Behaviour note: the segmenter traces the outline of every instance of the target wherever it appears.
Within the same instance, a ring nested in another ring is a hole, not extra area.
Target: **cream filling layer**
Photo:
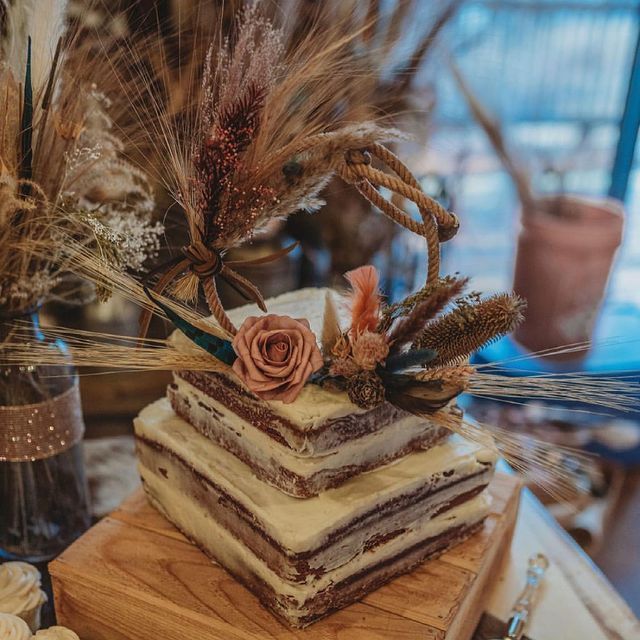
[[[155,475],[142,468],[141,472],[148,491],[167,516],[183,531],[194,538],[231,571],[240,575],[254,575],[273,590],[284,607],[302,610],[306,601],[325,589],[384,560],[390,559],[419,542],[444,534],[447,530],[462,526],[470,526],[482,520],[489,512],[490,498],[486,492],[432,519],[419,520],[410,531],[368,551],[362,551],[349,562],[305,584],[292,583],[281,578],[256,556],[240,541],[215,521],[207,511]],[[291,605],[282,598],[292,599],[295,605]]]
[[[319,547],[337,529],[348,524],[355,518],[415,490],[428,486],[434,490],[443,485],[487,469],[487,465],[494,466],[497,454],[453,435],[443,444],[424,451],[414,452],[390,464],[352,478],[340,486],[308,499],[300,499],[289,496],[256,478],[249,467],[234,456],[201,434],[174,413],[167,399],[163,398],[146,407],[134,422],[136,434],[160,445],[175,453],[253,513],[265,531],[283,547],[297,553]]]
[[[276,464],[304,478],[325,470],[336,470],[351,465],[359,466],[386,456],[403,449],[413,440],[438,428],[422,418],[408,416],[375,432],[314,455],[313,442],[305,438],[303,451],[294,451],[275,440],[236,414],[224,405],[204,393],[183,379],[176,377],[175,382],[177,389],[176,393],[189,401],[191,414],[200,426],[210,426],[214,431],[220,431],[261,466],[269,468]],[[201,403],[215,409],[215,415],[203,408]]]

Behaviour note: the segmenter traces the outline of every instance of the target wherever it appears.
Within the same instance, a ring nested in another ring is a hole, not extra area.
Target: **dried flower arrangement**
[[[21,2],[7,5],[4,17],[7,35],[2,43],[0,86],[4,109],[0,132],[0,188],[2,192],[0,215],[0,313],[4,316],[21,314],[52,298],[76,299],[78,293],[77,280],[65,268],[69,237],[110,260],[120,268],[140,269],[147,257],[157,251],[162,227],[152,221],[153,196],[145,174],[122,158],[123,142],[115,135],[109,113],[110,101],[93,82],[79,83],[78,69],[87,65],[86,53],[68,30],[66,20],[66,0],[48,0],[44,2]]]
[[[57,554],[89,525],[88,496],[80,444],[84,431],[77,379],[71,356],[61,341],[49,341],[39,330],[38,311],[43,303],[54,300],[83,304],[92,292],[68,266],[74,250],[107,262],[120,271],[141,269],[147,258],[158,250],[162,226],[152,221],[154,199],[146,174],[123,158],[124,141],[116,134],[110,113],[111,101],[96,82],[103,77],[89,63],[90,53],[67,25],[67,0],[27,0],[1,4],[4,36],[0,39],[0,93],[3,109],[0,121],[0,367],[0,548],[5,555],[41,561]],[[35,351],[25,363],[15,363],[9,358],[13,345],[27,334],[29,342],[57,355],[57,364],[38,361]],[[110,293],[106,282],[94,288],[101,299]]]
[[[201,90],[191,97],[185,114],[176,119],[155,97],[156,84],[148,79],[134,84],[132,99],[136,105],[150,103],[157,114],[140,125],[167,165],[158,169],[185,215],[190,241],[176,256],[140,280],[77,244],[66,266],[102,286],[116,289],[144,308],[140,338],[51,329],[48,334],[68,339],[70,353],[79,366],[149,370],[156,369],[213,371],[226,366],[255,394],[271,401],[293,402],[305,384],[333,385],[365,410],[387,401],[418,415],[428,414],[445,426],[485,445],[494,438],[500,451],[518,467],[526,449],[520,437],[486,425],[448,419],[440,409],[463,392],[485,396],[557,398],[624,410],[633,405],[632,387],[623,380],[605,381],[585,376],[505,378],[467,363],[469,353],[511,330],[521,320],[524,304],[516,296],[504,294],[484,299],[474,293],[464,295],[467,279],[440,276],[440,243],[454,237],[458,219],[424,194],[412,173],[381,142],[397,138],[399,133],[368,123],[332,126],[331,117],[342,94],[348,66],[341,56],[342,42],[305,40],[292,55],[284,53],[282,35],[255,6],[242,12],[233,43],[212,44],[205,62]],[[225,279],[266,311],[260,292],[225,259],[227,250],[248,240],[270,222],[302,209],[313,210],[321,206],[320,192],[334,174],[350,185],[390,219],[426,239],[428,271],[426,286],[398,303],[386,305],[379,292],[378,273],[370,265],[348,272],[350,322],[343,328],[331,294],[326,297],[322,336],[313,335],[306,320],[272,315],[249,318],[236,329],[217,298],[216,277]],[[167,318],[201,349],[181,349],[174,341],[143,338],[151,312]],[[544,455],[555,447],[541,443],[534,459],[528,459],[551,490],[560,491],[572,482],[562,471],[559,478]],[[15,343],[5,354],[9,362],[22,363],[36,356],[44,363],[58,364],[60,356],[36,345]],[[380,186],[415,203],[422,217],[418,222],[383,196]],[[195,303],[202,292],[214,319],[206,319],[198,313]]]

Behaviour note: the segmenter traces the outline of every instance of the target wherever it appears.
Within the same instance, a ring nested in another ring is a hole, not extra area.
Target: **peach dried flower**
[[[389,353],[389,345],[386,336],[382,334],[369,331],[365,331],[356,337],[352,342],[352,355],[355,362],[361,369],[370,371],[375,369],[377,365],[383,363],[386,359]]]

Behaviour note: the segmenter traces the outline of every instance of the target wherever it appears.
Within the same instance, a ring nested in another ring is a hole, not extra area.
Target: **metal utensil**
[[[549,563],[547,557],[541,552],[530,557],[528,564],[526,583],[524,588],[517,600],[512,609],[510,618],[507,624],[507,630],[506,635],[501,638],[497,638],[494,640],[520,640],[523,636],[528,619],[535,603],[535,599],[538,589]]]

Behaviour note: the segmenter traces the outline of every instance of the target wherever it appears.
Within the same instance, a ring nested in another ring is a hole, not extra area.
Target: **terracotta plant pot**
[[[528,302],[524,323],[515,331],[515,339],[529,350],[537,351],[590,340],[610,272],[614,256],[622,238],[624,215],[622,203],[611,199],[591,199],[570,194],[537,198],[534,211],[523,211],[521,232],[519,237],[514,278],[514,290]],[[585,353],[552,356],[558,360],[579,359]]]

